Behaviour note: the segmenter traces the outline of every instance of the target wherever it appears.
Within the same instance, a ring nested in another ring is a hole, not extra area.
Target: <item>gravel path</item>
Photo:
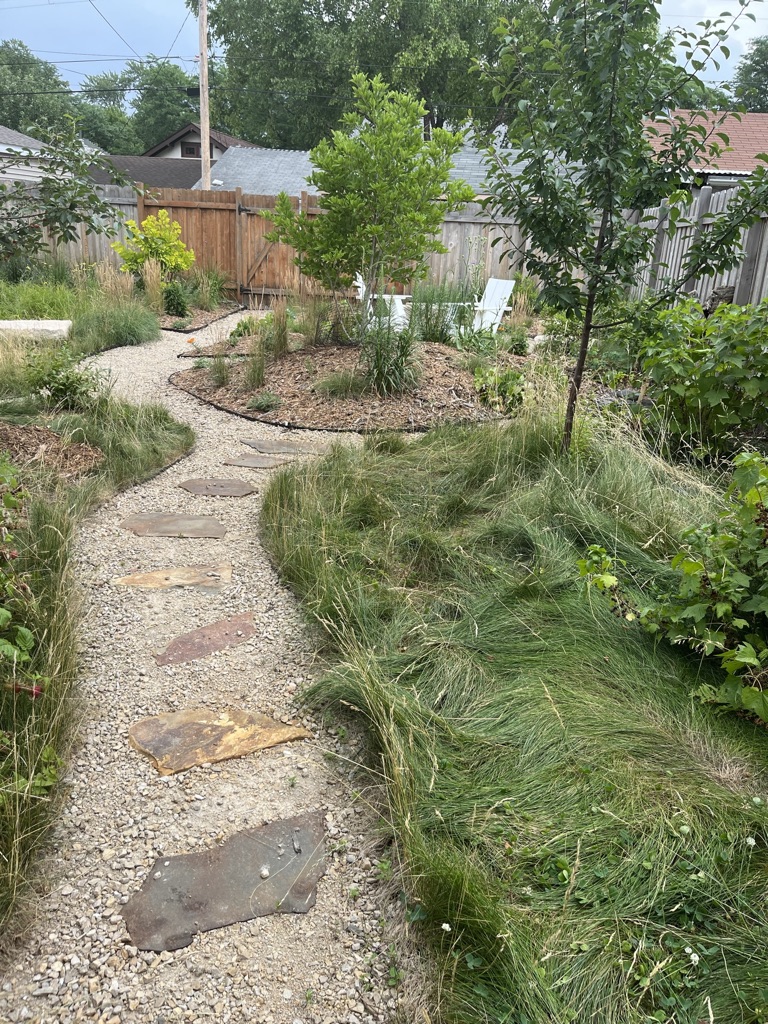
[[[213,410],[166,383],[185,338],[167,332],[157,344],[106,353],[95,361],[114,372],[117,392],[135,401],[160,401],[198,432],[195,452],[152,480],[118,495],[89,518],[79,534],[77,565],[84,604],[81,692],[87,709],[80,743],[67,778],[68,794],[43,870],[50,882],[35,923],[0,980],[0,1021],[68,1024],[83,1020],[105,1024],[193,1022],[272,1022],[276,1024],[369,1024],[395,1019],[397,993],[386,984],[392,964],[381,921],[385,901],[378,871],[370,858],[373,822],[327,759],[328,750],[340,749],[339,740],[297,709],[294,696],[312,675],[313,648],[294,599],[280,584],[257,537],[257,515],[268,471],[222,467],[225,457],[251,452],[240,439],[284,437],[284,431]],[[241,828],[319,808],[327,815],[328,870],[318,887],[317,906],[305,915],[274,915],[197,936],[190,947],[171,953],[141,952],[131,945],[119,909],[145,878],[156,857],[204,849]],[[163,779],[127,742],[127,727],[138,717],[195,706],[237,707],[305,723],[315,738]],[[253,611],[258,633],[245,644],[185,665],[158,667],[151,655],[180,633],[243,611]],[[233,583],[212,594],[188,587],[156,592],[112,585],[111,578],[133,572],[222,560],[233,563]],[[213,515],[228,527],[226,537],[214,540],[138,537],[118,527],[129,514],[153,511]],[[177,487],[181,480],[201,476],[236,477],[255,482],[259,492],[246,498],[198,498]],[[234,324],[237,316],[196,334],[200,342],[213,341]],[[340,436],[294,431],[291,436],[316,444]]]

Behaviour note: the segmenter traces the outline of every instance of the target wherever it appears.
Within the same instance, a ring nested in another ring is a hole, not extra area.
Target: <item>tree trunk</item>
[[[577,403],[589,346],[592,327],[597,288],[595,284],[591,284],[588,292],[579,350],[569,392],[562,443],[562,451],[567,454],[570,449]]]

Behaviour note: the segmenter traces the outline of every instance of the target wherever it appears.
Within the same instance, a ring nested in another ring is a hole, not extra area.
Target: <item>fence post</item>
[[[242,226],[241,222],[242,188],[237,187],[235,191],[235,209],[234,213],[235,223],[235,253],[236,275],[236,291],[238,304],[242,305],[242,291],[243,287],[242,278]]]
[[[745,243],[745,259],[740,269],[733,300],[735,304],[744,305],[754,300],[752,294],[758,257],[761,250],[765,225],[765,221],[762,218],[749,227]]]
[[[665,240],[665,230],[668,217],[668,208],[666,202],[662,201],[659,208],[658,220],[656,228],[656,236],[653,255],[649,275],[649,290],[655,291],[657,285],[659,273],[658,273],[662,258]]]
[[[703,186],[699,193],[694,231],[691,240],[691,245],[693,245],[703,232],[703,222],[710,209],[713,190],[711,186]],[[683,286],[683,291],[687,293],[693,292],[696,288],[698,282],[695,278],[689,277],[685,282]]]

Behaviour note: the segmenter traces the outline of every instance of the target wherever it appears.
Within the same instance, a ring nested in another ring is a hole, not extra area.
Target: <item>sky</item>
[[[183,0],[0,0],[0,39],[18,38],[38,56],[55,64],[64,78],[77,88],[85,74],[121,68],[125,60],[150,54],[172,57],[189,72],[196,72],[194,57],[198,50],[196,21],[188,12]],[[738,11],[738,0],[662,0],[662,24],[666,27],[681,25],[691,30],[704,17],[715,18],[724,10]],[[754,23],[742,18],[740,30],[733,34],[730,41],[732,56],[718,71],[713,68],[704,75],[710,81],[728,81],[750,37],[768,33],[768,3],[754,2],[750,8],[758,20]]]

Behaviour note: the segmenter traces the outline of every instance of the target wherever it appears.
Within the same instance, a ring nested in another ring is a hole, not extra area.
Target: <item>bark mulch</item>
[[[418,381],[412,393],[386,398],[372,393],[347,397],[326,397],[315,390],[316,385],[332,374],[347,373],[359,368],[359,349],[350,346],[314,348],[290,353],[278,361],[266,366],[264,386],[255,392],[244,387],[246,361],[229,362],[229,381],[222,387],[215,387],[208,368],[185,369],[172,374],[170,381],[182,390],[217,407],[257,421],[284,426],[332,430],[366,432],[384,429],[415,431],[425,430],[446,422],[477,422],[500,418],[499,414],[481,404],[474,387],[472,372],[461,368],[462,353],[441,345],[427,344],[418,356]],[[250,400],[266,392],[276,396],[281,404],[271,412],[260,412],[247,408]]]
[[[0,421],[0,452],[8,453],[11,463],[21,469],[36,463],[54,471],[63,477],[68,478],[84,475],[93,470],[103,459],[103,454],[99,449],[85,443],[69,441],[45,427],[28,425],[20,426]]]
[[[226,302],[215,310],[211,311],[206,311],[192,307],[187,317],[181,318],[166,314],[159,317],[161,329],[182,334],[189,334],[202,329],[214,322],[242,309],[237,302]]]

